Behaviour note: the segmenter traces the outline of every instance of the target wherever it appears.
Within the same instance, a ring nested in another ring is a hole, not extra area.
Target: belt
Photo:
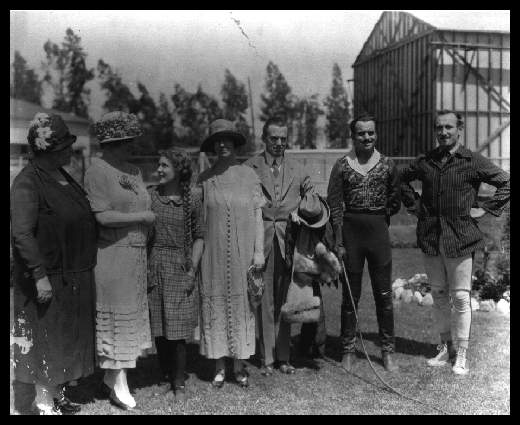
[[[345,213],[358,214],[381,215],[386,215],[387,213],[386,209],[371,210],[367,209],[361,209],[357,210],[351,209],[347,209],[349,210],[345,210]]]
[[[177,247],[164,245],[152,245],[152,249],[162,250],[179,251],[183,252],[185,248],[181,247]]]

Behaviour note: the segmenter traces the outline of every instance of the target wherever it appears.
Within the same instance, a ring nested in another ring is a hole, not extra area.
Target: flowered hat
[[[103,115],[100,120],[93,124],[93,128],[96,136],[100,143],[107,143],[122,140],[129,140],[142,135],[141,128],[136,115],[120,111],[113,111]]]
[[[235,147],[246,144],[246,140],[244,136],[236,130],[235,124],[231,121],[223,119],[217,119],[210,124],[209,129],[209,135],[203,142],[200,147],[201,152],[214,152],[214,142],[223,136],[231,138],[234,142]]]
[[[76,136],[70,134],[69,129],[60,115],[43,113],[37,113],[29,125],[29,129],[27,139],[31,149],[35,152],[51,152],[61,150],[73,144],[76,140]]]

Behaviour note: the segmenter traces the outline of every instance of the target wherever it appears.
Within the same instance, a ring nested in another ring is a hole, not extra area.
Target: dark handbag
[[[249,301],[252,307],[255,308],[259,306],[261,302],[265,287],[265,284],[263,278],[263,274],[261,271],[257,271],[253,265],[248,268],[247,274],[247,285],[248,295]]]

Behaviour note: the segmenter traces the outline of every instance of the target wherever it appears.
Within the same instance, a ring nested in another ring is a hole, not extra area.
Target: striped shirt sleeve
[[[478,174],[481,181],[497,188],[497,189],[491,199],[481,202],[479,206],[494,216],[500,216],[504,209],[510,201],[510,175],[494,164],[488,159],[477,153],[474,153],[474,159]]]

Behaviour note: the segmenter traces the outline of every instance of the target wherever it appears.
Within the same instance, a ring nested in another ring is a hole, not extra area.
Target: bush
[[[486,245],[480,265],[479,263],[474,275],[475,277],[472,285],[472,289],[478,292],[481,299],[493,299],[496,303],[501,299],[504,292],[510,290],[510,220],[510,214],[507,210],[501,240],[500,238],[501,252],[492,257],[491,252]]]

